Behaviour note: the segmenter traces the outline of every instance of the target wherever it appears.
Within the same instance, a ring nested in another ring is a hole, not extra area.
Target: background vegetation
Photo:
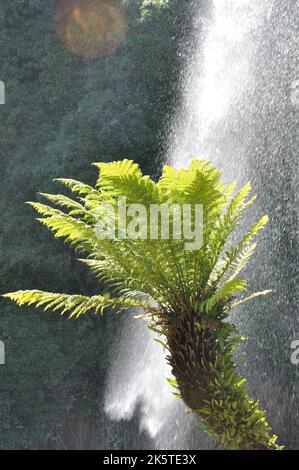
[[[38,191],[52,192],[52,178],[65,176],[93,182],[97,173],[89,166],[92,161],[112,161],[126,156],[140,163],[145,172],[157,172],[161,147],[161,129],[175,97],[180,55],[178,51],[179,39],[188,20],[187,8],[189,0],[171,0],[166,8],[163,2],[128,0],[123,2],[127,12],[129,27],[125,41],[118,50],[104,59],[92,61],[71,55],[59,41],[53,26],[53,18],[58,2],[51,0],[2,0],[0,10],[0,79],[6,83],[6,105],[0,107],[0,133],[1,137],[0,160],[1,181],[0,192],[1,227],[0,240],[0,292],[37,286],[55,291],[90,293],[94,288],[94,281],[74,259],[72,252],[50,238],[34,219],[32,209],[24,204],[26,200],[34,200]],[[29,310],[23,313],[8,302],[1,302],[0,338],[5,342],[7,365],[0,368],[0,448],[86,448],[113,445],[114,437],[104,428],[101,402],[110,349],[113,345],[117,323],[109,318],[85,318],[82,322],[68,321],[49,315],[37,315]],[[89,439],[85,441],[88,429]]]

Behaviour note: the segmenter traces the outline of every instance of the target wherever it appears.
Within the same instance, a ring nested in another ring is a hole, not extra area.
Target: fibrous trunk
[[[258,403],[250,400],[243,385],[244,380],[240,377],[233,362],[230,341],[226,342],[222,332],[227,330],[227,324],[219,321],[203,321],[191,311],[186,311],[178,316],[173,324],[167,326],[167,342],[170,354],[167,358],[178,386],[180,395],[187,406],[201,418],[206,429],[216,440],[219,444],[226,448],[233,449],[265,450],[278,448],[275,444],[276,436],[271,436],[271,429],[265,418],[265,413],[259,409]]]

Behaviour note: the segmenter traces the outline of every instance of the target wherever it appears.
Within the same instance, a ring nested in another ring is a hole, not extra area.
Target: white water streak
[[[230,174],[231,166],[235,161],[240,159],[239,148],[232,149],[234,127],[239,124],[233,121],[232,113],[237,114],[250,100],[250,96],[254,90],[255,58],[258,45],[258,39],[271,12],[273,1],[247,0],[213,0],[213,6],[212,21],[206,26],[207,21],[200,15],[195,19],[194,24],[195,31],[203,27],[207,30],[204,48],[201,47],[202,34],[194,35],[197,43],[192,57],[188,57],[182,82],[182,101],[181,108],[173,120],[169,143],[168,160],[178,166],[186,166],[192,157],[209,159],[222,168],[226,174]]]
[[[189,417],[182,401],[174,397],[172,393],[174,390],[167,380],[171,375],[171,371],[165,359],[162,346],[154,342],[155,335],[148,329],[142,321],[134,319],[132,315],[125,323],[120,340],[120,348],[111,370],[106,393],[106,411],[113,420],[130,420],[137,406],[140,406],[141,417],[140,426],[141,430],[146,430],[155,441],[157,448],[172,449],[187,446],[188,434],[188,422]],[[180,432],[181,428],[185,429],[184,433],[186,438],[182,439]],[[182,418],[179,424],[178,415]]]

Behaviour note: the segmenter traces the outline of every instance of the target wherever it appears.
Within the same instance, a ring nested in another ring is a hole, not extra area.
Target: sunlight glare
[[[94,59],[102,58],[112,53],[122,42],[126,34],[128,27],[125,13],[119,1],[115,0],[60,0],[59,5],[54,18],[55,26],[58,36],[65,46],[73,53],[82,57]]]

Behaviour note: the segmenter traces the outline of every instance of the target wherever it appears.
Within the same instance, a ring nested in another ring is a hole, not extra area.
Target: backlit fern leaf
[[[21,291],[4,295],[4,297],[14,301],[20,306],[30,306],[34,305],[38,308],[42,308],[45,312],[50,309],[54,312],[61,311],[61,315],[68,314],[70,318],[75,317],[77,318],[90,311],[93,312],[103,314],[106,308],[122,310],[138,307],[146,308],[149,306],[146,303],[133,298],[125,297],[114,299],[108,294],[89,297],[78,295],[72,295],[53,293],[35,290],[31,291]]]

